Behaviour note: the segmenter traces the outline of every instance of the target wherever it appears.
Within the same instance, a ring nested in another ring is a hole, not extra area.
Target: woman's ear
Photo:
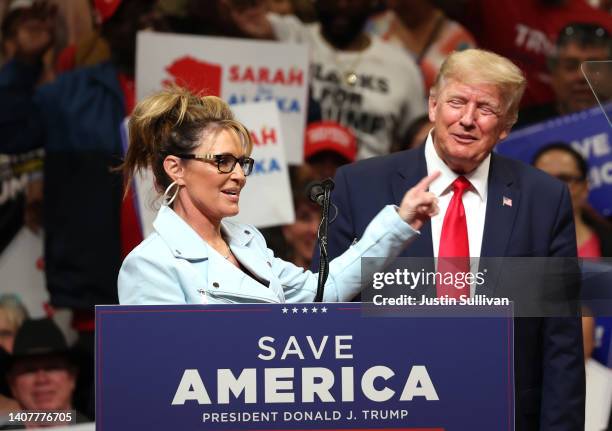
[[[183,163],[181,163],[181,159],[176,156],[169,155],[164,159],[163,166],[165,171],[168,176],[175,182],[179,185],[184,185],[183,177],[184,171]]]

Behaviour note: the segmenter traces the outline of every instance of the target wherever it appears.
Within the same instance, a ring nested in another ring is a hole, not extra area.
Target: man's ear
[[[436,115],[436,111],[437,103],[438,103],[436,95],[432,92],[429,96],[428,101],[428,115],[430,122],[435,123]]]
[[[508,136],[511,131],[513,124],[511,125],[506,125],[504,129],[500,132],[500,134],[498,138],[498,141],[500,141],[504,139]]]
[[[499,139],[497,140],[502,140],[506,138],[509,135],[510,129],[508,129],[510,128],[502,130],[502,131],[499,136]]]
[[[168,176],[175,182],[179,185],[184,185],[184,179],[183,181],[184,171],[184,167],[181,159],[176,156],[169,155],[164,159],[163,166],[165,171]]]

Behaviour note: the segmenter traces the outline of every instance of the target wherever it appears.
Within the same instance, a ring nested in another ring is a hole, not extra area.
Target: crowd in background
[[[44,270],[49,297],[48,318],[61,309],[71,310],[71,329],[79,335],[71,347],[52,319],[28,319],[28,313],[13,295],[9,279],[0,282],[0,413],[22,409],[77,409],[80,421],[95,418],[93,393],[93,356],[94,304],[117,304],[116,278],[122,259],[143,239],[131,196],[124,197],[123,182],[116,170],[124,153],[118,127],[134,108],[136,33],[142,30],[199,35],[300,42],[309,46],[311,64],[308,121],[304,141],[304,164],[289,168],[296,219],[293,224],[265,230],[270,247],[283,257],[306,269],[311,267],[321,210],[304,195],[309,182],[333,176],[337,166],[422,145],[431,127],[427,114],[427,93],[445,57],[453,51],[479,46],[508,57],[523,69],[529,82],[516,128],[590,108],[597,103],[579,68],[583,61],[611,60],[612,6],[609,1],[563,0],[352,0],[208,0],[132,0],[128,1],[68,0],[0,0],[2,63],[0,75],[0,180],[7,183],[15,172],[27,173],[27,180],[0,203],[0,254],[23,226],[44,235]],[[539,152],[533,164],[568,184],[573,199],[579,254],[585,257],[611,256],[612,232],[608,221],[588,206],[587,166],[582,156],[565,143],[556,143]],[[51,388],[52,400],[33,397],[37,387]],[[585,342],[595,335],[587,333]]]

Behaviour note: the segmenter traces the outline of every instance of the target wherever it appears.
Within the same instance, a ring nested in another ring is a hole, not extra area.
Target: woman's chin
[[[231,206],[226,212],[225,217],[232,217],[238,215],[239,211],[239,206],[237,205],[233,206]]]

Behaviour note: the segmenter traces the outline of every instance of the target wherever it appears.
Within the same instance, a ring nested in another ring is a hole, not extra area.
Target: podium
[[[414,317],[368,316],[359,303],[250,304],[158,306],[96,306],[96,408],[97,430],[341,430],[380,430],[384,429],[422,431],[467,429],[514,430],[513,322],[510,307],[500,307],[494,316],[488,308],[485,317],[457,317]]]

